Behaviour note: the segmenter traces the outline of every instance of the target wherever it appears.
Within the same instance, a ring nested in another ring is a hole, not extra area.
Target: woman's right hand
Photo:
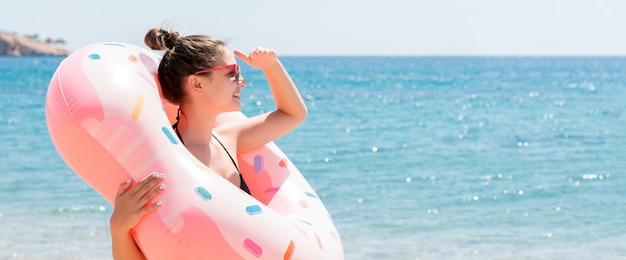
[[[110,219],[110,227],[112,232],[127,232],[134,228],[141,220],[145,215],[155,210],[161,205],[160,201],[153,202],[151,201],[164,190],[165,186],[163,183],[165,175],[161,174],[153,173],[132,186],[132,180],[120,184],[116,196],[114,210]]]
[[[269,67],[277,62],[277,54],[275,50],[261,47],[257,47],[251,51],[249,55],[247,55],[243,52],[239,50],[234,50],[233,52],[235,56],[242,60],[251,66],[256,69],[264,69]]]

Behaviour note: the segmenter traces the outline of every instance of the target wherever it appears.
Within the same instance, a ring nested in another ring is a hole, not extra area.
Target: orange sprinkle
[[[129,60],[134,63],[137,63],[138,59],[139,60],[136,56],[131,54],[128,58],[128,60]]]
[[[321,240],[317,233],[314,233],[315,236],[317,240],[319,248],[323,251],[323,245]]]
[[[306,200],[302,199],[300,199],[299,202],[301,207],[306,208],[310,208],[308,202]]]
[[[293,240],[291,240],[286,251],[285,250],[284,259],[285,260],[291,259],[292,255],[293,257],[293,253],[295,246]]]
[[[285,157],[283,157],[279,163],[279,166],[283,168],[285,168],[287,163],[287,158]]]
[[[138,120],[139,117],[142,111],[143,105],[144,105],[145,97],[142,95],[140,95],[137,99],[133,111],[131,115],[131,119],[135,121]]]

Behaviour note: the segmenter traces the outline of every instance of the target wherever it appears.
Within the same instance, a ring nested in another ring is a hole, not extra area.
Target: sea
[[[275,142],[303,174],[325,204],[338,230],[347,259],[626,259],[626,57],[430,56],[357,56],[289,56],[280,58],[306,102],[309,113],[305,123]],[[64,57],[29,57],[0,57],[0,259],[112,259],[108,223],[113,207],[67,166],[49,137],[45,115],[46,90],[53,73]],[[241,66],[249,85],[242,90],[243,113],[249,116],[273,110],[274,104],[270,90],[262,74],[246,65]]]

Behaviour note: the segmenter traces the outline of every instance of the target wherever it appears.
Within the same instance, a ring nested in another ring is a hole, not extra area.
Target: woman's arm
[[[129,231],[117,231],[111,228],[112,248],[113,259],[119,260],[122,259],[146,259],[141,251],[136,244]]]
[[[234,52],[236,56],[253,67],[262,70],[267,79],[273,94],[276,105],[276,110],[271,112],[252,117],[237,124],[238,136],[237,149],[239,153],[245,152],[259,147],[278,138],[283,135],[291,131],[305,120],[307,115],[307,108],[293,81],[286,70],[278,59],[275,51],[270,49],[258,48],[251,52],[249,56],[239,51],[235,50]]]
[[[131,181],[120,184],[116,197],[113,214],[110,219],[110,227],[112,242],[112,250],[113,258],[117,260],[124,259],[145,259],[145,257],[135,242],[131,234],[131,230],[138,224],[145,215],[157,209],[160,205],[160,201],[150,203],[155,197],[163,191],[164,187],[162,183],[164,179],[164,175],[155,173],[150,175],[131,187]]]

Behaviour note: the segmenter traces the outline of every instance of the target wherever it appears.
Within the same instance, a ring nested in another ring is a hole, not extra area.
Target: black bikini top
[[[244,180],[242,175],[234,159],[223,144],[222,143],[213,133],[212,137],[220,144],[231,160],[237,171],[239,175],[240,179],[240,189],[241,189],[247,193],[250,194],[249,188],[248,187]],[[177,127],[178,125],[178,119],[179,117],[177,115],[177,122],[174,124],[172,126],[181,142],[182,143],[184,144],[183,140],[179,132]]]

